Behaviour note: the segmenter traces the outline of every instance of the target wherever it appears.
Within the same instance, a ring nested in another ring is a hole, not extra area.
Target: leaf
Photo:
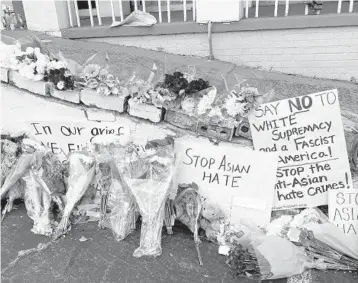
[[[95,54],[91,56],[91,57],[87,59],[83,65],[84,66],[85,66],[90,62],[96,57],[98,53]]]
[[[66,58],[64,56],[62,52],[60,50],[58,53],[58,57],[60,61],[63,61],[66,65],[68,63]]]
[[[67,67],[73,76],[77,76],[78,77],[82,75],[83,71],[83,66],[82,66],[78,63],[75,61],[71,59],[67,59]]]

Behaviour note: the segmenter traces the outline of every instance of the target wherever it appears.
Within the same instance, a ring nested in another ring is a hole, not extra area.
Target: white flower
[[[199,115],[205,114],[207,110],[209,110],[216,97],[217,92],[216,89],[217,88],[215,88],[211,90],[199,101],[198,105],[198,109],[197,111]]]
[[[44,79],[44,75],[42,74],[36,74],[35,76],[34,74],[33,80],[36,81],[40,81]]]
[[[34,49],[34,54],[36,55],[37,59],[39,55],[43,55],[41,52],[40,48],[36,47]]]
[[[290,225],[291,227],[295,227],[300,228],[304,225],[308,223],[318,223],[320,220],[320,216],[318,212],[315,209],[311,208],[307,208],[309,209],[305,209],[299,214],[295,215]]]
[[[112,87],[111,89],[111,93],[114,95],[118,95],[119,93],[119,89],[116,87]]]
[[[292,220],[292,216],[288,215],[284,215],[272,221],[272,222],[267,225],[266,230],[268,235],[274,235],[278,236],[283,237],[287,234],[289,227],[289,225]]]
[[[33,63],[29,65],[22,65],[19,69],[19,71],[20,75],[26,78],[31,79],[31,80],[35,78],[35,73],[34,75],[35,67],[35,63]]]
[[[56,86],[59,90],[63,90],[65,87],[65,82],[63,81],[59,81]]]
[[[110,94],[110,89],[105,85],[101,85],[97,87],[97,94],[107,96]]]
[[[193,98],[189,97],[187,98],[186,98],[181,102],[181,106],[184,111],[190,114],[193,113],[194,113],[195,105],[195,100]]]
[[[27,52],[25,53],[29,55],[34,53],[34,48],[30,47],[27,47],[25,52]]]
[[[221,108],[217,106],[213,108],[212,108],[209,114],[210,117],[218,116],[222,116]]]
[[[66,68],[66,64],[62,61],[59,61],[54,60],[50,61],[47,65],[47,68],[50,70],[57,69]]]
[[[94,78],[98,76],[100,71],[100,66],[96,64],[91,64],[87,65],[84,69],[84,73],[85,77],[90,78]]]

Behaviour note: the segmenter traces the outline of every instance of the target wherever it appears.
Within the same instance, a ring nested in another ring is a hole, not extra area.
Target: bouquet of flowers
[[[209,83],[201,78],[197,79],[194,79],[195,73],[195,66],[188,66],[188,72],[184,73],[176,71],[172,74],[165,74],[164,82],[160,82],[156,85],[155,89],[159,94],[160,101],[162,101],[162,105],[164,104],[166,108],[180,108],[181,102],[185,99],[190,97],[194,97],[203,90],[204,90],[210,87]]]
[[[75,85],[74,78],[73,76],[67,67],[65,62],[61,61],[57,59],[54,59],[49,62],[48,63],[45,69],[44,75],[44,79],[46,82],[50,82],[54,85],[57,90],[65,90],[69,89],[73,90]]]
[[[284,215],[272,221],[266,228],[268,235],[276,235],[288,239],[295,244],[304,248],[308,256],[322,263],[326,269],[349,270],[358,270],[358,252],[352,252],[353,242],[352,244],[352,239],[344,235],[335,225],[328,223],[327,217],[319,210],[315,208],[303,209],[299,214],[294,216]],[[326,229],[326,233],[322,233],[322,229]],[[332,235],[327,238],[326,235]],[[357,250],[358,246],[356,245]]]
[[[164,216],[164,210],[166,199],[169,193],[169,190],[174,172],[174,150],[172,144],[164,146],[158,146],[154,144],[147,144],[147,146],[140,146],[130,143],[127,148],[128,155],[125,160],[126,164],[126,169],[122,178],[134,196],[138,206],[142,219],[140,247],[135,250],[133,256],[139,257],[146,255],[159,256],[161,253],[161,238]]]
[[[107,53],[106,56],[106,63],[105,67],[101,67],[100,65],[96,64],[90,63],[96,56],[98,54],[94,54],[94,55],[87,59],[85,63],[81,65],[71,60],[65,59],[71,67],[69,68],[75,73],[79,80],[78,81],[79,84],[85,87],[95,91],[98,95],[109,96],[128,96],[128,89],[125,85],[121,83],[117,77],[110,73],[109,62],[109,58]]]
[[[66,198],[66,203],[64,208],[63,215],[61,221],[58,226],[54,236],[56,239],[68,231],[68,224],[69,218],[73,210],[76,205],[84,195],[95,174],[95,169],[96,165],[94,156],[92,154],[85,152],[75,152],[70,155],[69,161],[69,170],[68,187],[65,198]]]
[[[322,267],[307,256],[302,248],[298,247],[286,239],[275,236],[264,235],[262,236],[255,237],[247,247],[240,244],[231,249],[226,262],[238,277],[245,277],[250,279],[261,280],[275,279],[288,277],[302,273],[305,269],[314,267],[318,268]]]
[[[30,139],[24,139],[22,142],[22,147],[23,153],[20,157],[26,157],[18,160],[17,172],[10,177],[11,182],[18,182],[21,177],[24,181],[26,185],[24,189],[24,193],[25,204],[28,216],[35,222],[31,231],[36,234],[39,234],[49,236],[52,234],[52,220],[51,209],[52,205],[51,196],[51,192],[47,186],[44,183],[41,177],[43,171],[42,166],[42,158],[48,153],[48,149],[47,149],[39,143]]]

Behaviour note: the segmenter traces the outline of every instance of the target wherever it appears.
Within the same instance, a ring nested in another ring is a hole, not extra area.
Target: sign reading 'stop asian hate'
[[[276,179],[275,175],[277,166],[277,160],[275,154],[270,153],[258,152],[248,149],[239,148],[232,145],[213,145],[208,142],[194,139],[180,139],[175,141],[175,150],[179,157],[180,163],[175,178],[178,184],[183,183],[188,184],[193,182],[198,185],[201,196],[205,197],[208,202],[219,206],[229,220],[233,223],[240,224],[241,219],[247,219],[258,225],[264,226],[270,222],[274,188]]]
[[[328,204],[328,189],[345,189],[352,188],[352,182],[346,149],[346,145],[341,117],[337,89],[323,92],[264,104],[257,108],[249,118],[255,150],[266,152],[276,152],[278,156],[277,182],[275,188],[275,193],[273,210],[310,207]]]

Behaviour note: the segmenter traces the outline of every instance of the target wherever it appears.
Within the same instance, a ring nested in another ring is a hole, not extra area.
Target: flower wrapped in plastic
[[[326,269],[347,270],[358,270],[358,245],[354,243],[354,240],[341,232],[336,226],[328,222],[328,218],[317,208],[308,208],[293,216],[289,215],[284,215],[273,220],[266,228],[268,235],[276,235],[287,239],[299,246],[303,247],[308,255],[315,260],[322,262]],[[356,250],[354,253],[354,245]]]
[[[142,219],[140,246],[134,252],[134,257],[140,257],[145,255],[158,256],[161,254],[161,236],[163,224],[165,203],[168,196],[174,172],[174,168],[175,158],[173,144],[161,146],[156,143],[150,143],[145,146],[137,146],[132,143],[127,147],[128,155],[125,160],[126,164],[126,168],[123,179],[134,196],[138,206]]]
[[[288,240],[277,236],[263,235],[261,236],[253,237],[249,246],[245,247],[240,244],[231,249],[226,262],[238,277],[246,277],[250,279],[261,280],[276,279],[288,277],[299,274],[309,268],[316,268],[325,269],[325,265],[315,262],[306,255],[304,249],[295,245]]]
[[[87,152],[73,152],[69,158],[69,171],[68,186],[65,198],[66,198],[66,204],[64,208],[63,215],[61,221],[58,226],[55,234],[55,238],[59,237],[68,231],[69,225],[68,221],[71,214],[76,205],[80,200],[83,196],[88,188],[95,174],[95,169],[96,165],[95,158],[93,155]]]
[[[23,151],[28,153],[32,151],[32,157],[31,164],[24,173],[22,177],[26,184],[25,193],[24,192],[25,205],[28,215],[34,222],[32,230],[33,233],[48,236],[52,235],[53,229],[51,206],[52,208],[51,192],[42,179],[43,170],[42,166],[43,158],[49,151],[49,150],[37,142],[26,138],[23,142]]]

